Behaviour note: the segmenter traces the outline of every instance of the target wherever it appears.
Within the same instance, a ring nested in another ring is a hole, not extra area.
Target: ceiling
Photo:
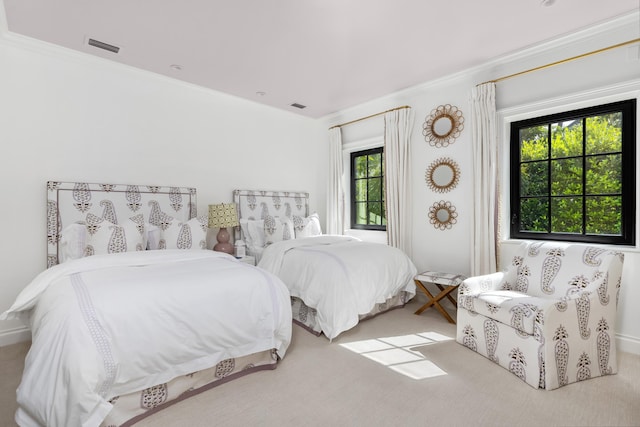
[[[545,7],[540,0],[272,0],[110,0],[4,0],[8,31],[69,48],[313,118],[318,118],[400,90],[470,68],[496,58],[638,10],[640,0],[543,0],[553,5]],[[90,38],[120,48],[117,54],[87,44]],[[306,105],[303,109],[292,107],[292,103]]]

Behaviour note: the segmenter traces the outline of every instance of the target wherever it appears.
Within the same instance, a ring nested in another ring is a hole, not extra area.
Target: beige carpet
[[[340,345],[386,337],[395,337],[431,332],[455,338],[455,325],[448,324],[437,311],[430,309],[419,316],[412,315],[417,305],[413,303],[404,309],[393,311],[362,323],[352,330],[341,335],[331,343],[323,337],[315,337],[295,325],[292,344],[285,358],[274,371],[259,372],[213,389],[171,407],[140,422],[137,426],[171,427],[176,426],[331,426],[407,426],[412,425],[447,426],[640,426],[640,356],[619,352],[619,374],[574,384],[552,391],[535,390],[505,370],[451,340],[411,346],[411,350],[446,373],[418,380],[406,376],[381,363]],[[0,348],[0,426],[14,426],[15,394],[28,344],[19,344]]]

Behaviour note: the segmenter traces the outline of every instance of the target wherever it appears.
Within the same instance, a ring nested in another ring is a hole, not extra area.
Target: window
[[[384,158],[383,147],[350,153],[351,154],[351,228],[355,229],[378,230],[386,230],[384,174]]]
[[[635,177],[636,99],[618,102],[511,123],[511,237],[542,240],[552,240],[629,245],[635,244]]]

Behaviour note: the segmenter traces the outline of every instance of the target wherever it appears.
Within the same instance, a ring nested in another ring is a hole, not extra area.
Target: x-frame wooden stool
[[[447,319],[449,323],[456,323],[455,321],[443,307],[440,303],[445,297],[457,308],[457,301],[452,297],[451,292],[457,288],[466,278],[466,276],[447,273],[443,273],[432,271],[426,271],[417,275],[414,279],[416,286],[429,298],[428,302],[417,310],[414,314],[419,315],[427,309],[433,306]],[[441,291],[434,296],[425,285],[427,283],[433,283]]]

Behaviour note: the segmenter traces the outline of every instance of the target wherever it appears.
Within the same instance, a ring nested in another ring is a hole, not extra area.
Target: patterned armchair
[[[586,245],[536,242],[525,244],[515,256],[506,272],[468,278],[460,286],[458,292],[457,341],[505,368],[533,387],[551,390],[574,382],[617,372],[615,333],[616,312],[624,257],[622,253]]]

